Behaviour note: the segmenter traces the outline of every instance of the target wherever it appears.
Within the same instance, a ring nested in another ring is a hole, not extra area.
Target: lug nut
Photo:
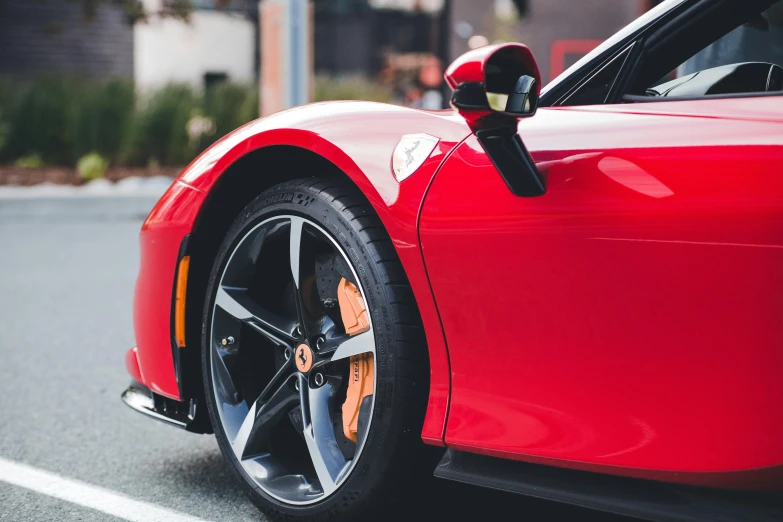
[[[291,350],[287,348],[284,351],[284,356],[286,361],[288,361],[290,359],[291,355]]]
[[[314,376],[314,381],[316,385],[320,387],[320,386],[324,385],[325,379],[323,375],[324,374],[318,373]]]
[[[294,384],[294,387],[296,391],[299,391],[300,389],[299,380],[297,379]]]
[[[221,340],[221,344],[224,346],[233,345],[235,341],[235,339],[231,336],[227,336],[229,337],[224,338]]]
[[[325,337],[322,335],[316,339],[316,349],[320,350],[322,346],[325,341]]]

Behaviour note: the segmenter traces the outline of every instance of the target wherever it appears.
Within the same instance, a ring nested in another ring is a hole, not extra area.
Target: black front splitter
[[[177,401],[157,394],[138,382],[132,381],[130,385],[122,394],[122,399],[124,403],[134,410],[173,426],[181,428],[194,433],[210,433],[210,429],[205,429],[203,422],[198,422],[197,413],[197,402],[194,398],[187,401]]]

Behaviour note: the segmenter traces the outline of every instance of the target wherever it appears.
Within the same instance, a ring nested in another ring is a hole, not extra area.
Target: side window
[[[571,106],[601,104],[605,102],[630,52],[632,46],[625,49],[612,59],[596,72],[587,80],[579,86],[558,105],[565,106]]]
[[[770,19],[770,15],[759,18],[757,23],[751,23],[740,26],[694,55],[679,66],[676,71],[677,76],[683,76],[704,70],[737,63],[750,62],[764,62],[783,66],[783,12],[780,12],[780,19]],[[774,6],[775,11],[783,11],[783,1]]]
[[[701,22],[704,31],[696,31],[670,39],[669,45],[652,52],[641,65],[637,73],[638,80],[629,94],[622,98],[627,102],[655,101],[649,98],[695,98],[709,96],[722,96],[758,94],[783,94],[783,0],[778,0],[762,11],[754,11],[750,6],[747,13],[732,13],[734,20],[749,20],[740,26],[729,20],[728,14]],[[709,34],[709,29],[716,26],[726,27],[723,31],[707,39],[698,40],[698,34]],[[676,48],[689,50],[688,54],[678,54]]]

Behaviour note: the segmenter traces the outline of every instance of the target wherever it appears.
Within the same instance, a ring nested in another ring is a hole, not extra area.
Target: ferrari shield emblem
[[[430,155],[440,140],[435,137],[425,134],[411,134],[403,136],[395,148],[393,153],[392,162],[392,169],[397,180],[401,182],[413,174],[424,162]]]

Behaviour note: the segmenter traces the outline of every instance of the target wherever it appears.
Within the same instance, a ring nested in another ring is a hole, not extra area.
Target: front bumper
[[[183,238],[191,232],[206,194],[177,180],[156,205],[144,223],[140,236],[141,264],[134,295],[134,328],[137,344],[135,351],[135,364],[128,364],[128,370],[133,378],[156,394],[178,401],[184,400],[175,363],[172,324],[174,282]]]

